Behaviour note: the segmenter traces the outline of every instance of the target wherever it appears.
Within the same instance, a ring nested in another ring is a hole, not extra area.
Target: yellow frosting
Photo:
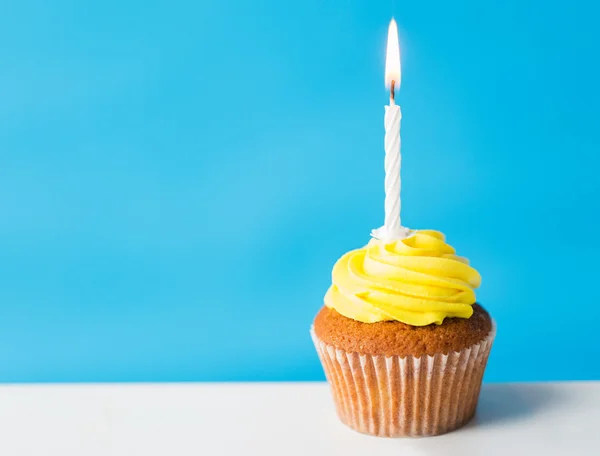
[[[470,266],[467,259],[455,255],[455,249],[445,242],[445,236],[438,231],[421,230],[404,239],[388,242],[372,238],[366,247],[346,253],[335,264],[332,275],[333,282],[325,297],[325,304],[346,317],[366,323],[395,320],[414,326],[424,326],[432,323],[441,324],[446,317],[469,318],[473,312],[472,305],[476,301],[474,289],[480,286],[481,278],[479,273]]]

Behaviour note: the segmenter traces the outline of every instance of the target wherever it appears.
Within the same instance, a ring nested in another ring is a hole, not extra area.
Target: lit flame
[[[385,75],[385,84],[387,88],[390,88],[392,80],[395,82],[395,90],[398,90],[401,82],[401,75],[400,54],[398,36],[398,31],[396,21],[392,19],[389,26],[388,33],[386,56]]]

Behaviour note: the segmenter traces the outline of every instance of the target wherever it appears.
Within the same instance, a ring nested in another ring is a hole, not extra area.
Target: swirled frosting
[[[480,284],[481,278],[478,272],[470,266],[467,259],[457,256],[453,247],[445,242],[445,237],[441,232],[429,230],[414,231],[408,238],[391,241],[373,239],[363,248],[348,252],[337,261],[332,271],[332,284],[325,297],[325,305],[345,316],[364,323],[372,323],[382,321],[398,321],[414,326],[424,326],[432,323],[441,324],[445,318],[452,317],[469,318],[473,312],[472,305],[476,300],[474,291]]]

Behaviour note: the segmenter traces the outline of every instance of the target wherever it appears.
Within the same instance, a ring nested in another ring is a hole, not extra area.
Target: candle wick
[[[395,100],[395,80],[393,80],[391,81],[390,90],[390,101],[393,103]]]

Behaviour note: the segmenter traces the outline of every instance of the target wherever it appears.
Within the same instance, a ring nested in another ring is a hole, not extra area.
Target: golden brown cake
[[[458,352],[483,340],[490,332],[492,328],[492,321],[486,310],[476,303],[473,307],[474,313],[469,319],[457,318],[446,319],[442,325],[431,324],[426,326],[413,326],[397,321],[385,321],[367,324],[342,316],[336,311],[325,306],[318,313],[314,322],[314,333],[322,341],[338,349],[359,354],[393,356],[416,356],[442,354],[447,354],[454,351]]]

